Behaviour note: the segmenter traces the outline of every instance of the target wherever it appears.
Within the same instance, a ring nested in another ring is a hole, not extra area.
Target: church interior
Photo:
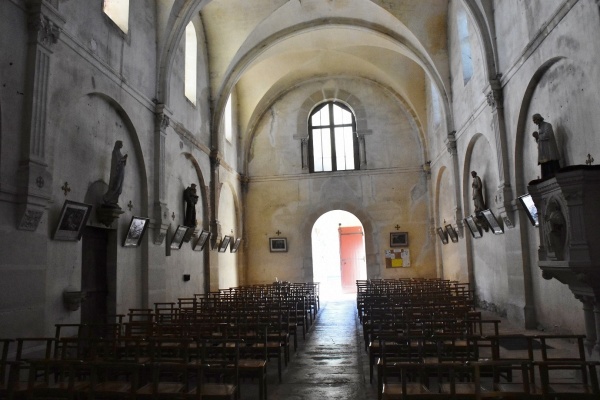
[[[444,291],[468,300],[469,316],[482,315],[518,329],[564,336],[583,348],[590,372],[600,359],[600,171],[600,142],[593,126],[600,126],[600,68],[595,55],[600,53],[600,1],[580,0],[2,0],[0,4],[0,332],[4,364],[20,354],[39,352],[43,345],[18,338],[56,338],[60,327],[123,323],[151,318],[145,312],[190,307],[217,307],[215,298],[254,316],[260,296],[279,299],[275,307],[300,306],[302,317],[269,367],[269,392],[310,336],[319,333],[326,305],[350,298],[358,325],[372,325],[376,310],[402,292]],[[365,338],[365,374],[385,375],[385,357],[375,358]],[[266,383],[244,398],[267,398]],[[399,398],[388,392],[371,382],[376,397]],[[5,393],[2,380],[9,379],[0,368],[0,399]],[[361,327],[359,332],[373,339],[379,336]]]

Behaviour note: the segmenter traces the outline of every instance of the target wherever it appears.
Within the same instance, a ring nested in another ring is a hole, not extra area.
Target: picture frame
[[[218,248],[218,252],[222,252],[221,253],[226,251],[231,241],[232,237],[228,235],[225,235],[221,241]]]
[[[446,231],[447,232],[450,239],[453,243],[457,243],[459,240],[457,231],[454,228],[451,224],[447,224],[445,227]]]
[[[408,246],[408,232],[390,232],[390,247],[404,247]]]
[[[493,233],[497,235],[499,234],[503,234],[504,232],[500,224],[493,213],[490,209],[487,209],[482,211],[482,213],[486,220],[492,230]]]
[[[275,238],[269,238],[269,244],[270,252],[287,252],[288,250],[287,242],[287,238],[277,237],[273,237]]]
[[[468,216],[468,217],[464,219],[466,225],[469,229],[474,239],[475,238],[481,238],[483,235],[481,227],[477,224],[475,220],[472,216]]]
[[[53,236],[53,240],[74,241],[78,241],[81,239],[83,228],[84,228],[91,213],[92,205],[69,200],[65,200],[61,211],[56,229]]]
[[[445,229],[441,227],[437,227],[436,231],[441,241],[444,245],[447,244],[448,244],[449,240],[448,239],[448,235]]]
[[[205,247],[211,235],[212,234],[208,231],[203,229],[198,236],[198,238],[193,242],[192,247],[194,251],[202,251]]]
[[[532,197],[529,193],[523,195],[518,197],[518,199],[524,210],[529,220],[534,227],[538,227],[539,223],[538,212]]]
[[[236,253],[238,250],[242,240],[241,238],[236,238],[234,242],[231,243],[230,253]]]
[[[173,236],[170,244],[170,248],[178,250],[182,247],[183,241],[188,229],[190,229],[189,227],[182,225],[178,225],[178,226]]]
[[[127,232],[122,245],[124,247],[138,247],[141,243],[141,241],[147,228],[149,224],[149,218],[142,217],[132,216]]]

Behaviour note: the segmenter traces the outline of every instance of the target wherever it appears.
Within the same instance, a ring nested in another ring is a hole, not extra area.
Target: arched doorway
[[[359,219],[351,213],[340,210],[334,210],[321,215],[313,226],[311,234],[313,261],[313,278],[315,282],[320,282],[320,295],[325,298],[335,297],[345,293],[355,293],[356,289],[355,279],[366,279],[366,263],[363,225]]]

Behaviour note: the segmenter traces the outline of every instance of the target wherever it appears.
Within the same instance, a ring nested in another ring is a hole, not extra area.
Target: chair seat
[[[586,394],[590,394],[594,393],[591,386],[580,383],[581,384],[571,383],[565,384],[551,384],[549,387],[551,393],[571,393]]]
[[[473,395],[477,392],[477,388],[475,383],[471,382],[456,382],[454,386],[455,386],[455,393],[461,395]],[[444,383],[440,385],[440,392],[446,394],[451,394],[451,383]],[[479,388],[482,393],[488,391],[484,388]]]
[[[204,383],[201,388],[201,396],[231,396],[235,395],[236,390],[236,386],[232,384]],[[193,395],[197,395],[197,388],[190,390],[189,394]]]
[[[185,387],[185,385],[181,383],[169,382],[159,382],[156,388],[156,393],[161,394],[172,394],[179,393],[183,391]],[[147,384],[136,391],[137,395],[153,395],[153,384]]]
[[[389,384],[383,384],[382,394],[385,398],[389,396],[400,396],[403,394],[402,387],[402,383],[397,383]],[[408,395],[421,394],[431,393],[428,388],[424,385],[419,383],[406,383],[406,390]]]
[[[257,359],[240,359],[238,362],[238,366],[240,369],[249,368],[263,368],[265,367],[267,363],[265,360]]]
[[[112,381],[104,382],[94,385],[93,390],[94,392],[121,393],[127,392],[131,390],[131,386],[130,383],[126,382]]]

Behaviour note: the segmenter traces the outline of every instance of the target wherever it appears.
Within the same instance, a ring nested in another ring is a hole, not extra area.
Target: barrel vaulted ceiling
[[[170,23],[184,26],[190,18],[199,13],[206,44],[206,56],[212,104],[212,127],[217,126],[229,94],[235,89],[238,99],[239,125],[242,135],[247,135],[252,121],[257,119],[276,98],[291,88],[316,78],[339,77],[354,77],[369,80],[395,93],[407,105],[422,125],[426,126],[426,86],[431,78],[443,98],[449,97],[449,73],[447,43],[447,26],[448,0],[194,0],[161,0],[162,7],[171,4]]]

